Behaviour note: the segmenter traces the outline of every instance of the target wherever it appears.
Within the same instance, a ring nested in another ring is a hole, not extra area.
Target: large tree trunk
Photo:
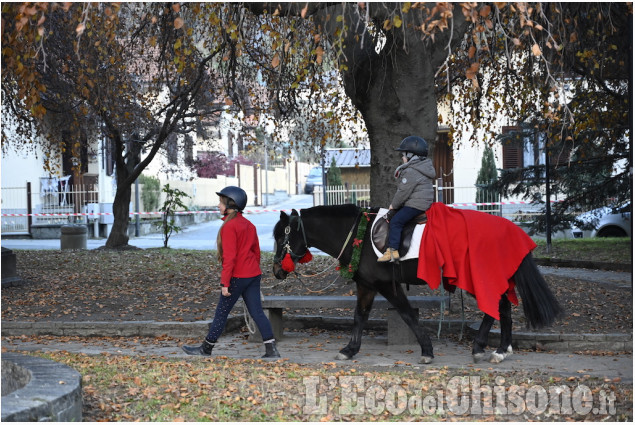
[[[114,200],[113,208],[114,222],[113,226],[109,235],[105,246],[108,248],[120,248],[127,245],[129,240],[128,234],[129,214],[129,207],[131,196],[131,186],[124,184],[118,184]]]
[[[424,16],[414,12],[405,15],[401,28],[387,31],[384,45],[378,54],[375,50],[375,45],[370,42],[372,38],[356,5],[349,3],[328,7],[319,14],[320,21],[332,41],[337,39],[339,32],[346,35],[339,61],[346,66],[341,68],[345,91],[362,115],[368,131],[371,150],[371,203],[375,206],[389,206],[396,189],[394,170],[402,163],[395,150],[405,137],[413,135],[422,137],[428,142],[431,153],[436,142],[438,113],[435,89],[435,74],[449,53],[448,49],[450,38],[454,46],[462,39],[467,27],[463,14],[458,12],[454,14],[452,29],[435,35],[434,41],[421,33],[418,29]],[[401,6],[393,3],[366,3],[368,16],[376,22],[384,22],[398,12]],[[366,40],[363,45],[360,40]]]
[[[116,162],[116,176],[117,186],[113,206],[114,223],[105,245],[108,249],[114,249],[126,247],[129,241],[128,232],[128,225],[130,220],[129,213],[131,194],[131,187],[134,180],[153,158],[157,148],[156,145],[145,159],[140,165],[140,144],[135,144],[134,141],[127,142],[128,150],[123,149],[126,144],[122,139],[117,132],[114,138]],[[135,135],[133,141],[139,137]],[[160,145],[160,141],[154,143]]]
[[[371,150],[371,203],[375,206],[388,207],[396,190],[395,170],[401,163],[400,156],[395,150],[404,138],[411,135],[423,137],[428,142],[431,152],[435,143],[437,127],[437,107],[434,89],[434,74],[428,56],[424,53],[412,55],[393,55],[389,58],[378,58],[375,62],[384,61],[385,65],[382,69],[373,64],[372,69],[376,70],[371,76],[367,99],[358,106],[367,126]]]

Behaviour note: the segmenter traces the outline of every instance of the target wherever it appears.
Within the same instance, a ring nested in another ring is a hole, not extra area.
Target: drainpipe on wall
[[[31,201],[32,195],[31,186],[31,182],[27,182],[27,212],[28,216],[27,219],[28,226],[27,228],[29,235],[32,235],[31,231],[32,225],[32,205]]]
[[[259,204],[260,206],[258,199],[258,189],[259,185],[258,172],[258,168],[259,168],[258,164],[253,165],[254,175],[254,191],[255,195],[254,200],[254,205],[258,206]]]

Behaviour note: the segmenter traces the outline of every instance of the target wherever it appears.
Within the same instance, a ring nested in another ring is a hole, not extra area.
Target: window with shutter
[[[187,135],[186,135],[184,139],[184,161],[187,166],[191,166],[194,162],[194,142],[191,136]]]
[[[515,143],[512,145],[503,145],[503,168],[505,169],[522,168],[524,159],[523,156],[523,148]]]
[[[168,136],[166,141],[167,159],[169,164],[177,164],[178,160],[178,142],[177,137],[174,133]]]
[[[440,131],[432,152],[433,163],[436,171],[437,178],[441,178],[443,182],[442,184],[444,188],[443,193],[443,203],[450,204],[454,202],[454,178],[453,171],[454,167],[453,156],[453,149],[449,140],[449,136],[448,132]]]
[[[524,164],[524,159],[523,154],[524,150],[522,137],[516,138],[510,137],[504,139],[502,146],[503,148],[503,169],[523,168]],[[523,130],[519,127],[503,127],[502,132],[504,135]]]
[[[110,138],[106,138],[106,142],[104,147],[105,149],[105,155],[106,161],[105,165],[106,171],[106,175],[112,176],[114,172],[114,165],[116,161],[116,157],[114,141]]]

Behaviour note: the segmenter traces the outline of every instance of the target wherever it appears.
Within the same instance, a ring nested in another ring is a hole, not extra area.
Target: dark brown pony
[[[274,229],[275,253],[273,272],[277,279],[285,279],[289,273],[282,268],[283,259],[289,254],[294,263],[303,257],[309,247],[314,247],[339,260],[341,264],[349,264],[353,251],[353,241],[360,219],[366,219],[357,206],[350,205],[322,206],[292,211],[291,215],[282,212]],[[417,259],[403,261],[401,267],[395,267],[389,263],[378,263],[370,241],[370,224],[366,230],[358,269],[353,277],[357,287],[357,301],[351,339],[338,355],[338,359],[350,359],[360,351],[362,333],[372,307],[374,298],[377,293],[381,294],[395,307],[406,324],[416,336],[421,349],[421,363],[430,363],[434,357],[430,337],[423,328],[418,325],[418,320],[400,284],[394,285],[393,281],[415,285],[427,284],[417,277]],[[530,252],[520,264],[513,278],[521,298],[525,315],[530,326],[536,328],[550,325],[561,312],[560,307],[537,268]],[[499,304],[501,331],[501,343],[489,360],[498,363],[511,353],[512,333],[511,304],[506,295],[501,294]],[[495,318],[485,314],[473,346],[473,356],[477,361],[484,356],[490,330]]]

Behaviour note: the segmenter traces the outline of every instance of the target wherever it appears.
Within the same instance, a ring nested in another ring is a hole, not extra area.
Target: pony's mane
[[[353,204],[341,204],[343,205],[322,206],[318,206],[306,209],[302,209],[300,212],[301,216],[309,217],[313,216],[324,217],[338,218],[351,217],[357,216],[360,212],[360,208]]]

